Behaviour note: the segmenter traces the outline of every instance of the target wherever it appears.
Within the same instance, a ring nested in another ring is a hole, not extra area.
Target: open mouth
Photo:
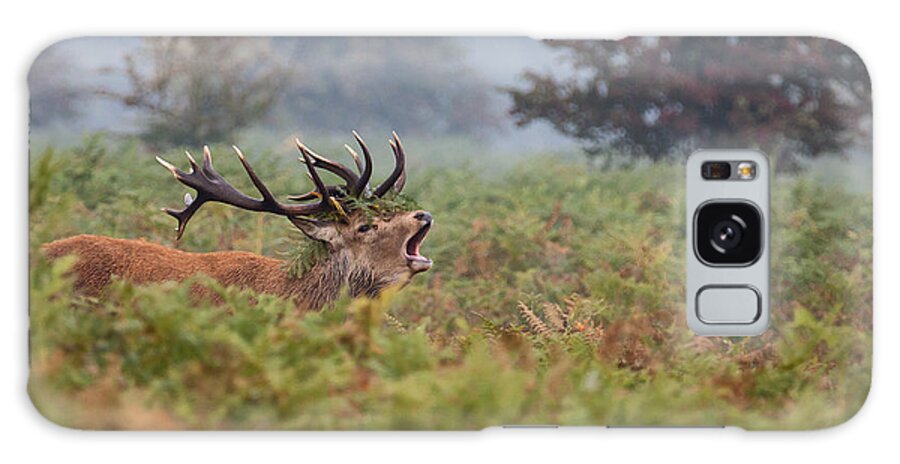
[[[420,247],[432,225],[432,221],[428,220],[417,232],[407,239],[404,248],[404,257],[406,258],[409,268],[415,273],[426,271],[432,267],[432,260],[420,254]]]

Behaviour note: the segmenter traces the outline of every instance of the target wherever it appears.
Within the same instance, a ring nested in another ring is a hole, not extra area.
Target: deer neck
[[[376,296],[391,283],[375,276],[371,269],[353,265],[350,255],[345,252],[338,252],[329,255],[315,264],[308,271],[297,277],[289,279],[289,293],[293,296],[299,307],[311,310],[318,310],[337,299],[345,287],[349,296],[356,298],[364,296],[371,297]]]

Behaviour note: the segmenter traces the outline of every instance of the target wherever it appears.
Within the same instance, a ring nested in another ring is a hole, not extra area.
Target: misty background
[[[270,112],[245,129],[287,140],[293,135],[349,138],[351,129],[371,138],[387,138],[390,130],[397,130],[404,138],[425,138],[447,135],[473,139],[490,151],[519,152],[563,151],[577,149],[577,142],[555,132],[549,124],[534,124],[520,129],[506,116],[511,100],[501,89],[522,83],[520,72],[527,68],[567,76],[573,72],[561,59],[559,52],[529,38],[353,38],[236,39],[226,47],[232,58],[241,54],[264,55],[279,68],[284,80]],[[126,94],[132,85],[126,70],[128,57],[141,53],[145,38],[75,38],[52,45],[35,60],[29,78],[32,95],[31,117],[34,142],[62,147],[80,142],[80,133],[101,131],[113,134],[139,134],[147,121],[143,109],[128,106],[109,94]],[[210,141],[196,140],[194,146]]]
[[[422,155],[412,162],[440,166],[449,164],[513,165],[529,155],[552,153],[586,158],[600,165],[679,159],[699,147],[759,148],[778,161],[778,168],[794,172],[820,156],[871,162],[871,86],[863,64],[853,52],[837,42],[813,38],[629,38],[618,41],[539,41],[527,38],[363,38],[187,38],[87,38],[71,39],[52,45],[36,59],[29,75],[32,149],[73,146],[86,135],[101,133],[110,139],[139,140],[149,152],[166,152],[176,148],[236,143],[255,152],[289,151],[294,136],[330,152],[350,140],[350,130],[357,130],[377,147],[394,129]]]

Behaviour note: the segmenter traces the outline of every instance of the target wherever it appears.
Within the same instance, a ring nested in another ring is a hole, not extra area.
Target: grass
[[[191,282],[138,286],[118,280],[102,302],[75,295],[65,271],[71,262],[47,263],[39,253],[40,244],[77,233],[94,233],[174,245],[174,222],[158,208],[178,205],[183,189],[136,144],[93,137],[76,147],[33,153],[30,183],[32,373],[28,389],[42,414],[63,425],[82,428],[347,429],[477,429],[500,424],[629,425],[736,425],[750,429],[806,429],[832,426],[850,418],[865,400],[870,380],[872,317],[872,189],[849,188],[814,171],[795,177],[780,174],[773,183],[772,327],[763,337],[745,338],[695,338],[685,326],[683,182],[679,167],[651,165],[593,171],[575,157],[540,156],[488,176],[473,168],[451,167],[445,158],[412,171],[406,192],[434,214],[437,223],[422,250],[436,265],[405,288],[372,301],[343,299],[325,311],[296,315],[289,301],[207,283],[224,304],[189,297]],[[200,251],[240,249],[286,258],[298,244],[286,220],[210,205],[192,221],[179,248]],[[258,172],[277,193],[308,191],[298,166],[284,169],[271,153],[249,154]],[[226,158],[224,147],[213,147],[218,170],[248,192],[253,190],[235,159]]]

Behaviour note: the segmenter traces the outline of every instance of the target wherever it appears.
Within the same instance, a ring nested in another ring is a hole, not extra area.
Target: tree
[[[263,39],[211,38],[148,38],[140,50],[125,57],[125,72],[130,84],[130,91],[126,93],[105,92],[121,101],[124,105],[141,110],[145,124],[141,136],[147,142],[158,146],[189,144],[212,143],[225,140],[232,136],[232,132],[255,123],[268,114],[280,90],[284,77],[283,69],[270,58],[269,41]]]
[[[784,38],[630,38],[619,41],[552,41],[547,43],[566,52],[566,58],[574,69],[573,77],[565,78],[528,71],[523,74],[527,86],[508,90],[514,102],[510,112],[520,127],[541,119],[550,122],[559,132],[582,141],[589,155],[615,149],[656,159],[675,153],[684,153],[696,147],[757,147],[765,150],[810,155],[840,151],[857,139],[860,117],[870,113],[871,97],[870,84],[863,65],[853,52],[839,43],[822,39]]]

